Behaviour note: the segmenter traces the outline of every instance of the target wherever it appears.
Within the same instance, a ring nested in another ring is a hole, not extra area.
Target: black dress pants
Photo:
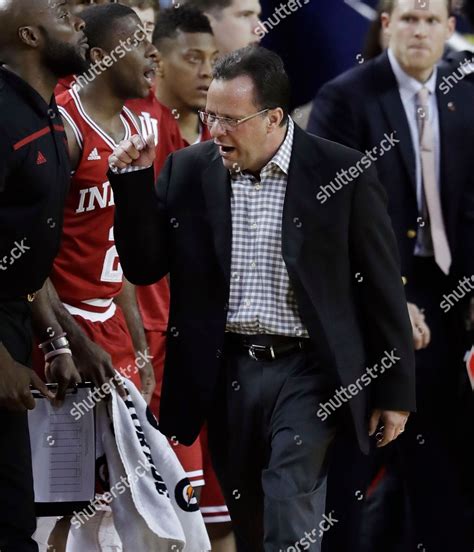
[[[256,361],[243,351],[227,353],[215,407],[208,420],[210,451],[215,470],[223,490],[233,523],[239,552],[268,552],[302,550],[320,551],[322,537],[337,521],[337,513],[325,512],[326,478],[330,448],[336,433],[339,418],[335,415],[322,422],[316,415],[320,402],[328,399],[334,389],[329,379],[318,366],[313,351],[299,351],[273,361]]]
[[[5,552],[37,552],[38,547],[31,537],[36,528],[31,457],[27,413],[16,413],[0,407],[0,551]],[[25,365],[29,365],[32,346],[32,337],[29,306],[26,300],[0,302],[0,340],[15,360]]]
[[[407,488],[414,529],[412,550],[425,549],[430,552],[444,552],[448,550],[459,552],[472,552],[474,544],[469,534],[472,524],[467,518],[468,512],[473,506],[474,498],[464,491],[469,485],[472,490],[473,435],[472,420],[463,416],[465,393],[469,385],[465,368],[462,361],[465,350],[464,340],[466,332],[463,322],[461,303],[456,304],[447,313],[440,307],[444,295],[457,288],[457,281],[444,275],[435,264],[434,260],[417,258],[416,273],[407,286],[407,297],[425,310],[426,320],[431,330],[431,343],[427,348],[416,353],[417,383],[417,413],[411,416],[405,432],[395,445],[400,448],[400,474]]]

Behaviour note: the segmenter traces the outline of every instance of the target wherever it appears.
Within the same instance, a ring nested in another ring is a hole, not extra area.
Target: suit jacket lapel
[[[294,138],[286,190],[282,224],[282,252],[286,265],[296,266],[305,235],[309,234],[309,228],[315,228],[315,218],[318,222],[324,214],[319,211],[318,206],[321,207],[321,203],[315,198],[320,186],[320,172],[318,168],[319,160],[315,152],[314,145],[308,136],[295,124]]]
[[[204,172],[202,178],[202,187],[207,208],[207,211],[212,229],[215,248],[219,263],[229,286],[230,284],[231,255],[232,243],[232,231],[230,199],[231,195],[231,190],[229,174],[223,164],[220,156],[216,150],[216,154],[212,157],[210,165]]]
[[[398,146],[412,186],[416,193],[416,163],[410,131],[404,107],[401,100],[397,81],[391,68],[387,53],[385,53],[374,63],[374,85],[378,91],[378,95],[384,111],[389,123],[391,131],[397,131],[397,137],[400,141]]]
[[[457,192],[454,188],[457,181],[456,175],[459,173],[459,167],[463,165],[463,160],[458,158],[458,149],[454,146],[460,141],[459,128],[462,128],[462,111],[456,101],[457,96],[455,87],[448,95],[442,94],[438,85],[443,76],[441,68],[438,73],[437,86],[436,90],[439,118],[440,148],[440,163],[441,201],[445,218],[448,214],[447,209],[450,204],[455,204],[454,197]]]

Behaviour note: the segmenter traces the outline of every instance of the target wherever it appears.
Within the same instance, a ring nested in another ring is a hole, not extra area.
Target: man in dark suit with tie
[[[169,336],[160,417],[160,430],[184,444],[191,444],[207,419],[211,454],[230,510],[240,551],[320,549],[322,535],[338,522],[336,512],[325,512],[325,484],[331,444],[343,421],[351,419],[363,451],[369,450],[369,434],[378,431],[379,447],[391,442],[403,431],[409,412],[414,410],[414,364],[410,327],[393,232],[385,206],[385,195],[373,169],[363,172],[324,206],[315,195],[341,169],[352,170],[362,157],[358,152],[302,132],[288,116],[289,83],[280,57],[262,47],[248,47],[226,56],[217,63],[202,121],[209,126],[214,140],[171,154],[153,191],[153,142],[136,136],[120,144],[110,159],[110,177],[116,200],[115,238],[124,272],[135,284],[150,284],[169,273],[171,289]]]
[[[445,42],[455,29],[447,0],[416,2],[412,0],[394,0],[382,16],[382,26],[389,39],[388,51],[359,67],[347,72],[323,87],[314,102],[308,131],[363,151],[371,151],[387,133],[394,133],[399,142],[388,152],[375,156],[378,175],[388,194],[388,207],[401,255],[401,262],[415,335],[418,325],[422,329],[417,342],[417,412],[400,442],[403,476],[408,490],[416,537],[413,546],[421,543],[429,551],[472,550],[472,542],[467,535],[465,520],[469,508],[463,501],[472,489],[472,474],[461,471],[472,450],[472,421],[462,416],[463,398],[470,394],[466,373],[462,360],[467,347],[465,326],[474,280],[474,157],[471,152],[474,139],[474,88],[465,82],[459,82],[446,94],[442,85],[447,72],[436,64],[442,56]]]

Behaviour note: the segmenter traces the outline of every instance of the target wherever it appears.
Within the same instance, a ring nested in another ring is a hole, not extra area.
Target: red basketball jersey
[[[55,260],[51,278],[60,298],[64,303],[83,309],[96,311],[101,307],[105,308],[110,305],[111,299],[119,293],[122,287],[123,275],[114,241],[113,227],[114,221],[114,200],[112,190],[107,178],[108,158],[117,145],[112,138],[92,120],[86,112],[76,90],[72,88],[58,97],[57,101],[61,115],[70,125],[81,150],[81,158],[71,181],[71,185],[65,207],[63,236],[60,251]],[[124,140],[140,132],[130,111],[125,106],[120,116],[124,129]]]
[[[156,149],[155,168],[155,174],[158,176],[169,154],[184,147],[186,145],[181,135],[177,120],[171,111],[157,100],[153,90],[152,90],[147,98],[130,100],[126,104],[140,119],[143,134],[148,135],[153,132],[155,139]]]
[[[59,96],[70,89],[75,81],[75,77],[76,76],[73,75],[59,79],[54,91],[55,96],[57,97]]]

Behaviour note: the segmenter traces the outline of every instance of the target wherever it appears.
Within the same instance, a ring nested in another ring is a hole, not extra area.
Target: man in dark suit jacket
[[[320,551],[321,535],[337,522],[337,513],[324,514],[326,474],[330,445],[346,414],[350,413],[362,450],[369,450],[369,435],[379,427],[379,447],[389,443],[403,431],[409,412],[414,410],[414,364],[410,327],[393,232],[385,209],[385,195],[373,169],[363,172],[325,206],[315,198],[319,187],[329,182],[340,168],[352,169],[362,157],[358,152],[302,132],[288,116],[289,84],[280,57],[261,47],[247,47],[223,58],[216,66],[202,121],[210,126],[214,140],[171,154],[153,191],[153,142],[136,137],[122,143],[110,158],[110,177],[116,200],[115,237],[124,273],[134,284],[150,284],[170,273],[171,297],[169,335],[159,423],[162,432],[186,445],[194,442],[204,421],[208,422],[211,454],[235,527],[239,551],[275,550],[296,545]]]
[[[403,468],[415,524],[415,545],[421,543],[429,550],[472,550],[463,522],[468,509],[464,505],[462,488],[471,487],[472,475],[461,472],[463,456],[467,460],[472,436],[472,421],[462,420],[462,397],[469,393],[466,374],[462,359],[467,345],[465,323],[474,281],[474,158],[471,151],[474,138],[474,88],[465,82],[459,82],[446,94],[442,86],[447,70],[435,67],[442,55],[445,41],[454,30],[454,19],[449,16],[445,0],[433,0],[417,9],[412,0],[399,0],[392,3],[392,12],[382,15],[382,24],[390,39],[388,51],[371,61],[342,75],[322,88],[314,103],[308,130],[374,156],[379,177],[389,195],[388,207],[400,251],[402,271],[414,327],[428,325],[415,343],[417,350],[417,413],[399,445],[402,449]],[[427,195],[432,193],[426,186],[431,180],[443,221],[433,219]],[[398,139],[389,152],[378,146],[387,134]],[[424,143],[424,127],[431,126],[432,145]],[[439,252],[446,237],[450,255]],[[424,106],[419,103],[422,93],[427,93],[428,103]],[[463,450],[459,450],[458,434],[462,434]],[[427,162],[426,152],[434,163],[431,170]]]
[[[448,91],[460,81],[464,80],[474,85],[474,52],[469,50],[457,51],[450,50],[444,54],[441,66],[451,73],[445,75],[443,80],[444,84],[440,83],[440,87],[443,91]],[[465,0],[459,2],[461,5],[461,13],[465,18],[469,24],[472,33],[474,29],[474,0]]]

